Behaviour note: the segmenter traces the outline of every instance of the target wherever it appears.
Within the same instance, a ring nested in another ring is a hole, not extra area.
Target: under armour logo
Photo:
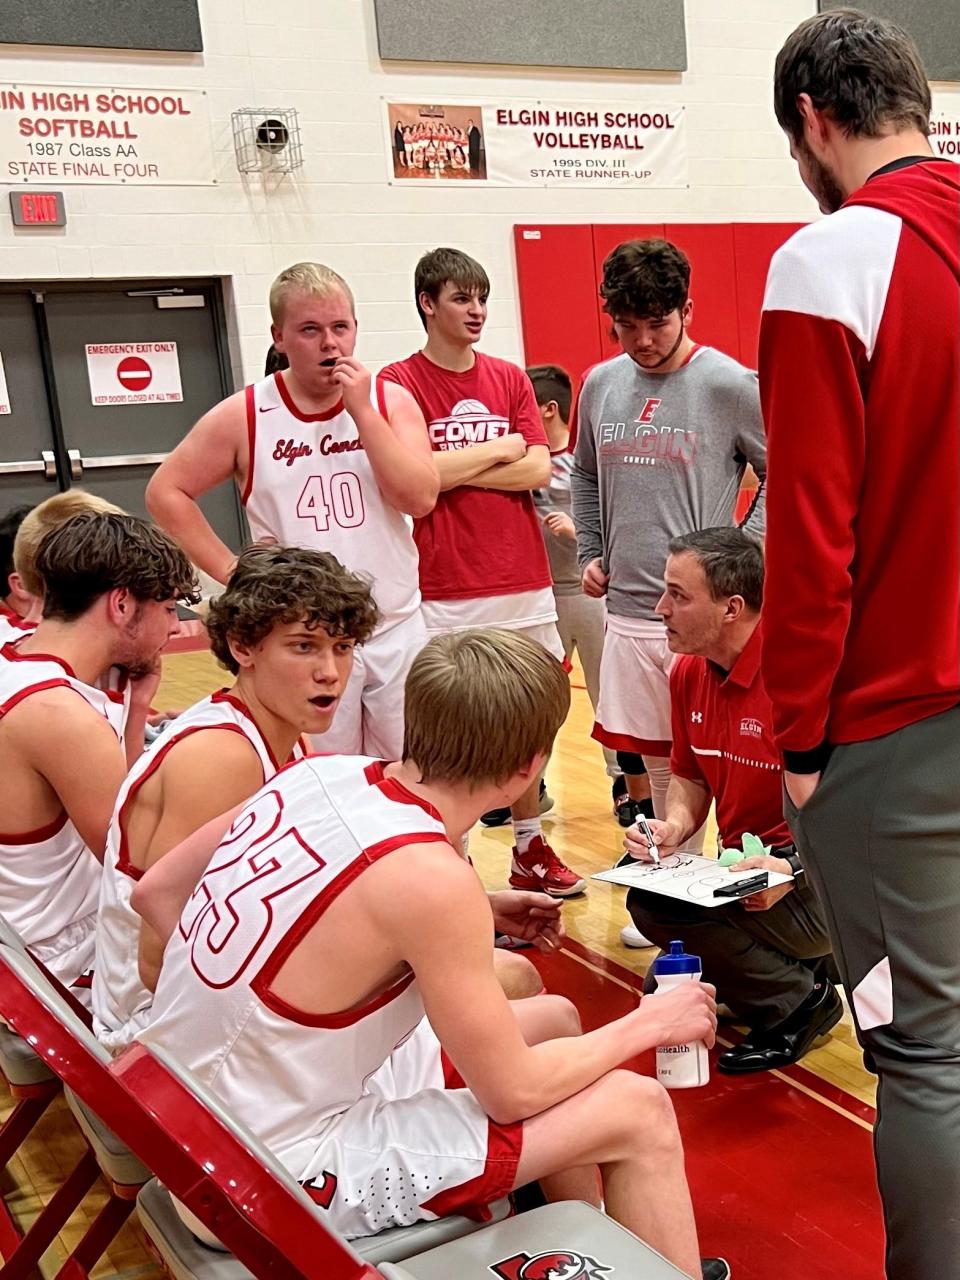
[[[698,711],[692,711],[691,714],[691,723],[701,724],[703,721],[703,716],[702,712]]]

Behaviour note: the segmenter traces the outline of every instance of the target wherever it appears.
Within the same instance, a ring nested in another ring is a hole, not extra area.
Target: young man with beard
[[[165,644],[179,629],[176,600],[195,600],[196,578],[185,556],[166,535],[143,520],[127,515],[78,515],[48,534],[40,545],[35,567],[44,587],[44,615],[34,632],[4,646],[0,663],[0,774],[4,779],[3,831],[0,835],[0,913],[18,931],[39,960],[67,985],[80,981],[92,963],[100,874],[108,824],[127,766],[107,694],[94,686],[114,664],[134,674],[153,671]]]
[[[663,569],[670,537],[695,529],[732,523],[736,497],[748,463],[762,480],[765,474],[765,444],[756,375],[716,349],[697,344],[688,331],[693,318],[689,261],[678,247],[660,238],[622,243],[605,259],[600,294],[623,353],[594,367],[584,380],[577,406],[577,438],[572,483],[573,509],[584,593],[606,600],[607,619],[594,738],[617,751],[632,796],[641,799],[640,760],[646,768],[655,815],[662,818],[670,772],[671,731],[669,677],[672,658],[656,605],[663,591]],[[743,526],[757,537],[763,536],[763,489]],[[628,945],[643,945],[629,925],[621,939]]]
[[[539,642],[556,657],[562,656],[550,570],[531,491],[550,482],[549,449],[530,381],[517,365],[475,351],[486,321],[489,280],[483,266],[458,249],[438,248],[421,257],[415,272],[415,301],[428,338],[423,350],[382,370],[383,379],[398,383],[413,395],[426,421],[440,480],[440,493],[434,510],[415,521],[414,534],[420,554],[420,579],[424,619],[430,636],[487,626],[518,631]],[[544,838],[540,822],[541,778],[506,811],[501,807],[485,817],[490,826],[512,818],[514,843],[510,885],[566,897],[584,891],[587,882],[561,861]]]
[[[241,553],[223,594],[211,602],[206,624],[215,657],[235,678],[235,683],[185,710],[135,765],[121,788],[109,830],[101,889],[93,995],[95,1031],[112,1051],[124,1047],[149,1021],[151,995],[138,976],[138,953],[146,958],[146,972],[158,970],[160,957],[141,936],[141,920],[129,905],[133,887],[147,869],[207,821],[247,800],[289,760],[302,758],[301,735],[327,732],[351,673],[355,650],[372,636],[379,618],[367,582],[343,569],[328,553],[295,548],[251,547]]]
[[[401,751],[403,678],[425,637],[420,611],[417,552],[406,516],[423,516],[432,509],[439,487],[422,417],[411,396],[401,388],[375,380],[354,355],[358,329],[353,296],[346,282],[327,266],[307,262],[285,269],[274,282],[270,294],[273,346],[290,364],[210,409],[158,469],[147,488],[148,508],[202,569],[225,584],[236,558],[209,527],[196,499],[219,483],[235,479],[256,541],[330,551],[349,571],[369,574],[382,623],[357,660],[332,729],[314,743],[322,751],[365,751],[392,759]]]
[[[960,1257],[960,947],[960,792],[957,775],[960,735],[960,165],[934,156],[929,142],[931,94],[916,46],[903,30],[882,19],[844,8],[808,19],[788,38],[776,62],[774,104],[802,179],[829,216],[801,230],[773,257],[761,325],[760,382],[770,444],[770,517],[762,673],[774,707],[776,738],[784,756],[788,820],[825,908],[861,1044],[880,1077],[875,1148],[888,1237],[887,1273],[895,1280],[933,1280]]]

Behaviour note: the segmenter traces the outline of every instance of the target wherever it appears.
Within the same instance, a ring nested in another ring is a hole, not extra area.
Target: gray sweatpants
[[[853,1010],[859,1039],[880,1077],[875,1149],[887,1231],[887,1274],[890,1280],[941,1280],[960,1275],[960,708],[951,710],[875,740],[835,747],[816,792],[799,813],[787,797],[785,809],[806,869],[824,905],[838,963]]]

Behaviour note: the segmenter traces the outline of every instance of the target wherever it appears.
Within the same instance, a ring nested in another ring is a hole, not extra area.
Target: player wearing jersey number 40
[[[439,484],[423,417],[409,392],[375,380],[354,355],[358,329],[353,297],[346,282],[327,266],[301,262],[281,273],[271,288],[272,337],[276,349],[290,364],[210,409],[160,467],[146,490],[149,509],[199,566],[219,582],[227,581],[235,558],[206,522],[196,500],[215,485],[234,478],[256,541],[329,551],[350,571],[368,574],[382,622],[355,665],[332,729],[313,742],[322,751],[366,752],[394,759],[402,747],[402,696],[404,675],[426,638],[420,611],[417,551],[407,517],[427,515],[436,500]]]

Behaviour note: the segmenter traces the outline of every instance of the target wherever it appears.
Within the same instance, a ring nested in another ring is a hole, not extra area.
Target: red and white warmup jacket
[[[99,916],[92,995],[95,1033],[112,1052],[125,1046],[148,1024],[153,997],[140,980],[138,961],[141,920],[131,906],[132,890],[143,873],[131,860],[126,824],[130,806],[142,786],[162,764],[174,746],[195,733],[206,730],[236,731],[248,740],[259,758],[265,782],[270,779],[281,766],[245,704],[233,693],[223,689],[184,711],[155,743],[138,758],[121,787],[109,829],[99,896]],[[302,747],[296,746],[292,759],[303,758]]]
[[[799,231],[777,252],[771,264],[763,307],[759,371],[768,442],[766,573],[762,669],[773,707],[776,737],[789,769],[812,773],[822,766],[827,745],[872,739],[953,707],[960,701],[960,165],[930,158],[893,164],[875,174],[834,214]]]

